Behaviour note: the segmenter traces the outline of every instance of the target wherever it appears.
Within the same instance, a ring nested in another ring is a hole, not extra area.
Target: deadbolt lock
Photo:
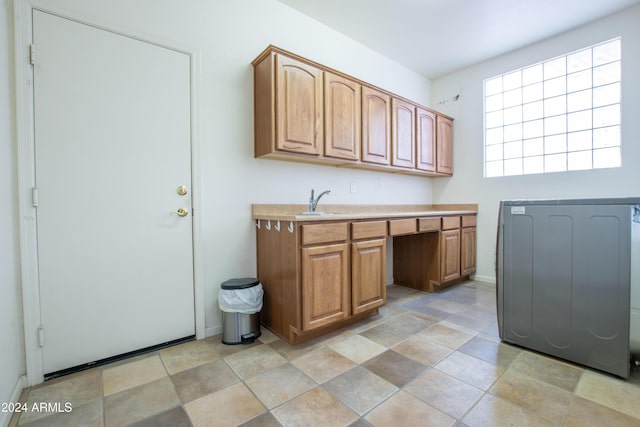
[[[182,196],[183,196],[187,194],[187,190],[186,186],[182,185],[181,185],[177,187],[177,193]]]

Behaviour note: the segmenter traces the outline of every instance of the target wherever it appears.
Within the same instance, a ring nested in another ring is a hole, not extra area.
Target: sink
[[[302,212],[299,214],[304,215],[314,215],[318,216],[325,215],[330,215],[333,213],[329,212],[310,211],[305,211],[307,212]]]

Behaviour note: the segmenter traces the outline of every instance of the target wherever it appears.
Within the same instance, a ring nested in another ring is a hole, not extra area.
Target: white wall
[[[113,0],[108,2],[97,0],[51,0],[41,3],[43,8],[137,36],[172,45],[196,50],[200,56],[199,104],[195,112],[199,125],[197,132],[197,165],[201,171],[201,238],[203,242],[206,322],[207,333],[220,332],[220,316],[217,306],[219,284],[228,278],[256,275],[255,225],[250,218],[252,203],[306,203],[311,189],[332,191],[322,202],[367,204],[384,203],[431,203],[431,179],[253,158],[253,70],[250,62],[271,43],[426,105],[430,98],[430,81],[274,0],[240,0],[226,1],[196,0],[185,2],[166,0]],[[11,341],[19,342],[19,302],[16,296],[18,281],[17,212],[4,209],[0,215],[1,231],[9,233],[9,256],[2,258],[2,274],[10,274],[2,283],[0,326],[4,343],[5,329],[11,330]],[[16,152],[13,129],[13,101],[6,105],[7,96],[2,96],[0,127],[3,206],[16,206]],[[3,355],[0,375],[12,375],[11,381],[2,379],[0,386],[0,401],[7,401],[7,387],[24,368],[22,348],[17,348],[6,363]],[[8,57],[4,46],[12,25],[2,25],[2,46],[0,92],[13,91],[13,57]],[[357,183],[357,193],[348,193],[351,181]]]
[[[500,199],[519,198],[560,198],[630,196],[640,196],[640,89],[640,6],[636,6],[613,15],[530,46],[459,71],[432,81],[432,105],[436,109],[454,117],[454,177],[434,179],[433,198],[435,203],[479,203],[478,226],[478,260],[477,279],[495,281],[495,268],[494,261],[498,207]],[[618,36],[622,37],[622,166],[620,168],[496,178],[483,178],[483,80],[490,77],[592,45]],[[438,105],[439,101],[447,99],[461,93],[459,101]]]
[[[15,400],[22,386],[21,377],[25,370],[21,301],[18,208],[16,187],[17,181],[15,131],[14,121],[15,117],[14,110],[13,66],[11,61],[13,56],[13,29],[11,4],[0,0],[0,207],[0,281],[0,402],[10,402]],[[0,425],[7,424],[11,414],[0,412]]]

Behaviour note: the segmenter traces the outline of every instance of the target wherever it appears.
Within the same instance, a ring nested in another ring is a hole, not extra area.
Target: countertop
[[[373,219],[394,218],[462,215],[477,214],[477,204],[452,204],[430,205],[342,205],[320,204],[316,210],[324,214],[311,215],[302,213],[308,211],[308,205],[294,204],[289,205],[279,204],[253,204],[252,209],[252,219],[290,221],[299,222]]]

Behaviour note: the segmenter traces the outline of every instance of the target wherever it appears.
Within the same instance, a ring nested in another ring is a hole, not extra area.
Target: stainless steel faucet
[[[312,188],[309,203],[309,211],[311,212],[315,212],[319,201],[321,197],[325,195],[330,193],[330,190],[327,190],[318,195],[317,199],[314,199],[314,191]]]

